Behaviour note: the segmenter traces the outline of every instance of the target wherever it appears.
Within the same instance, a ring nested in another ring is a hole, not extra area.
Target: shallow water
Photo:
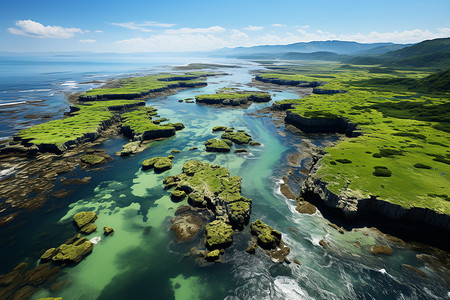
[[[94,210],[98,215],[98,232],[88,235],[89,239],[97,238],[93,252],[78,265],[65,269],[57,282],[63,282],[62,288],[54,292],[44,286],[32,299],[49,296],[59,296],[65,299],[293,299],[440,299],[448,297],[449,288],[443,278],[417,260],[413,250],[395,248],[392,256],[373,256],[367,249],[377,241],[370,235],[365,235],[361,232],[347,232],[343,235],[327,225],[327,221],[318,212],[314,215],[302,215],[295,211],[295,202],[282,196],[279,191],[280,178],[285,175],[286,168],[293,168],[300,179],[299,169],[288,165],[286,155],[294,152],[303,137],[281,136],[269,117],[258,118],[248,114],[271,104],[254,104],[248,109],[234,109],[178,103],[178,99],[191,98],[200,93],[211,93],[219,88],[245,84],[251,81],[250,71],[260,67],[247,63],[244,68],[223,70],[231,75],[208,78],[208,87],[183,90],[172,96],[149,100],[147,104],[158,108],[158,113],[172,122],[182,122],[187,127],[175,136],[159,142],[153,142],[149,148],[140,154],[126,158],[117,157],[101,171],[88,172],[78,169],[62,176],[66,178],[92,176],[91,183],[75,187],[75,192],[64,199],[50,199],[46,206],[17,221],[20,227],[8,227],[9,231],[0,233],[2,254],[1,273],[7,272],[21,261],[37,263],[42,250],[59,245],[67,238],[75,234],[71,218],[77,211]],[[193,247],[203,245],[203,236],[197,236],[194,240],[184,244],[177,244],[169,230],[170,222],[177,207],[187,202],[173,203],[161,182],[166,176],[179,174],[184,162],[195,159],[229,168],[231,174],[243,177],[242,195],[253,200],[251,221],[259,219],[281,231],[285,241],[291,248],[290,259],[298,258],[302,264],[274,264],[261,250],[252,255],[245,252],[250,238],[248,227],[234,236],[233,246],[227,249],[222,262],[200,266],[192,258],[184,255]],[[254,139],[262,143],[261,147],[247,147],[251,154],[209,153],[204,151],[204,141],[221,134],[211,132],[211,127],[221,125],[247,130]],[[173,148],[182,151],[175,155],[172,169],[161,174],[140,170],[141,161],[151,157],[168,155]],[[100,147],[112,155],[128,141],[119,137],[106,142]],[[402,269],[401,264],[409,264],[427,273],[429,277],[423,278]],[[297,98],[291,91],[279,92],[270,91],[276,94],[275,100]],[[111,225],[115,231],[113,236],[103,237],[100,228]],[[318,146],[331,137],[308,137]],[[330,250],[324,250],[318,243],[324,237],[331,245]],[[352,245],[359,240],[361,249]],[[188,150],[196,146],[199,150]],[[68,74],[67,81],[73,80]]]

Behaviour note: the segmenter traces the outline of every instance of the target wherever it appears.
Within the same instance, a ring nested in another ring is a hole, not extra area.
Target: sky
[[[187,1],[161,0],[126,0],[88,0],[67,1],[61,0],[0,0],[0,51],[17,52],[64,52],[77,51],[100,52],[169,52],[206,51],[228,47],[283,44],[314,41],[335,40],[357,41],[363,43],[381,42],[414,43],[429,39],[450,36],[450,0],[389,0],[320,0],[312,1],[296,0],[256,1],[252,0],[204,1],[193,0]]]

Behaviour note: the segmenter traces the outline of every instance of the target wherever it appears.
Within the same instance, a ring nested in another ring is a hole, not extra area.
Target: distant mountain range
[[[424,67],[442,69],[450,68],[450,38],[440,38],[438,39],[428,40],[415,44],[371,43],[372,44],[364,44],[355,42],[337,41],[327,41],[303,43],[298,43],[286,45],[274,45],[247,47],[227,48],[211,52],[211,56],[217,56],[246,59],[270,59],[293,60],[318,60],[337,61],[345,63],[365,65],[371,65],[376,64],[388,67]]]
[[[368,43],[368,44],[349,41],[343,41],[332,40],[328,41],[322,41],[302,42],[285,45],[269,45],[246,47],[226,48],[214,51],[212,53],[219,56],[233,56],[233,57],[252,54],[263,54],[261,53],[270,54],[276,54],[294,52],[302,53],[323,52],[333,52],[337,54],[352,54],[363,53],[369,51],[377,51],[372,54],[377,54],[399,49],[409,46],[409,44],[379,43]]]

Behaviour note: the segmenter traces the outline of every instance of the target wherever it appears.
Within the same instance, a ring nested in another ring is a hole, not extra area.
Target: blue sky
[[[293,0],[289,1],[283,0],[270,1],[260,0],[197,1],[149,0],[145,1],[83,0],[71,1],[57,0],[17,0],[0,2],[0,51],[23,52],[42,51],[142,52],[190,51],[209,50],[226,47],[249,46],[267,44],[285,44],[303,41],[339,39],[363,42],[387,42],[406,43],[417,42],[427,39],[450,36],[450,0],[407,1],[363,0],[319,0],[313,1]]]

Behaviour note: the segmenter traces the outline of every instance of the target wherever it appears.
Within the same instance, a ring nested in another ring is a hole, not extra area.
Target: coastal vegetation
[[[245,91],[239,92],[234,90],[230,92],[229,90],[222,90],[214,94],[208,94],[196,95],[195,99],[197,103],[214,104],[229,105],[234,106],[247,105],[251,102],[270,102],[271,98],[270,94],[262,92],[249,92]]]
[[[164,75],[154,75],[115,80],[100,88],[92,89],[80,95],[78,99],[84,101],[106,99],[131,99],[143,97],[151,93],[160,92],[164,91],[168,89],[184,87],[192,87],[205,86],[206,82],[202,80],[197,80],[211,74],[200,72],[195,74],[179,75],[174,75],[170,74]]]
[[[325,149],[326,153],[317,165],[317,170],[314,175],[327,184],[327,189],[336,194],[359,199],[374,197],[408,208],[415,207],[428,208],[442,214],[450,214],[450,203],[447,199],[450,192],[448,184],[450,177],[450,153],[449,149],[450,131],[450,114],[448,84],[448,71],[431,73],[420,70],[397,70],[387,73],[371,72],[365,67],[345,68],[335,65],[330,65],[319,70],[312,68],[301,71],[290,68],[278,69],[282,72],[259,75],[263,78],[272,78],[284,81],[289,85],[293,82],[323,82],[319,89],[334,90],[345,90],[347,93],[325,94],[314,94],[302,99],[285,100],[274,103],[274,107],[288,109],[286,121],[306,131],[315,131],[319,128],[318,124],[328,124],[328,130],[347,133],[348,137],[343,139],[334,146]]]
[[[94,102],[97,98],[88,98],[92,101],[75,101],[70,113],[65,118],[44,123],[20,131],[16,137],[27,146],[36,145],[41,152],[63,152],[69,147],[88,141],[94,141],[104,129],[115,123],[121,123],[121,132],[128,137],[135,140],[153,139],[175,135],[176,130],[184,129],[184,125],[179,123],[159,125],[168,119],[151,119],[157,115],[155,108],[145,106],[145,100],[135,100],[130,99],[99,100]],[[187,75],[154,75],[113,81],[105,85],[123,86],[119,88],[125,93],[138,90],[142,91],[150,87],[161,87],[165,90],[172,88],[189,87],[186,83],[192,81],[194,87],[198,82],[193,80],[205,75],[202,73]],[[88,95],[107,95],[111,89],[107,88],[97,88],[89,91],[79,96],[81,100]]]

